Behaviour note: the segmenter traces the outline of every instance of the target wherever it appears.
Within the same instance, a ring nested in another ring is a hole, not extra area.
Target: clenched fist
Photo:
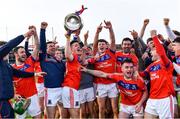
[[[42,22],[41,25],[41,29],[46,29],[48,25],[48,23],[46,22]]]

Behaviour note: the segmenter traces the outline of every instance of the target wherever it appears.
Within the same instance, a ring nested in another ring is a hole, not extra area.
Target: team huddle
[[[94,40],[93,44],[87,44],[88,32],[84,34],[84,43],[80,38],[81,30],[72,31],[68,31],[65,33],[66,43],[64,51],[58,47],[55,41],[46,41],[46,29],[49,23],[45,22],[41,23],[40,35],[38,36],[35,26],[30,26],[28,32],[13,39],[8,42],[0,41],[0,118],[26,118],[27,114],[34,118],[162,118],[160,119],[179,117],[178,112],[180,108],[178,96],[180,95],[178,92],[178,86],[180,86],[180,32],[171,30],[169,26],[169,19],[165,17],[164,24],[168,35],[168,39],[164,39],[164,37],[155,30],[150,30],[150,38],[147,39],[147,44],[142,40],[146,27],[150,20],[145,18],[140,35],[135,30],[130,31],[132,38],[127,37],[122,39],[121,47],[119,49],[116,44],[117,40],[116,40],[112,25],[110,21],[105,21],[98,26],[95,32]],[[14,105],[12,99],[16,101],[23,99],[30,100],[28,105],[22,114],[19,113],[13,109]],[[110,42],[105,39],[100,39],[99,35],[103,29],[108,30]],[[12,64],[7,63],[9,51],[13,51],[15,58],[15,62]],[[33,38],[33,51],[30,53],[28,41]],[[25,46],[17,46],[25,39]]]

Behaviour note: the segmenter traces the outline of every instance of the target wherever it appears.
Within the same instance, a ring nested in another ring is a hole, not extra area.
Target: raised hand
[[[46,29],[48,25],[48,23],[46,22],[41,22],[41,29]]]
[[[30,25],[28,29],[31,30],[29,29],[34,29],[34,35],[37,36],[36,27],[32,25],[31,26]]]
[[[169,25],[169,20],[170,22],[169,18],[164,18],[164,25],[167,26]]]
[[[32,25],[27,28],[29,29],[35,29],[36,31],[36,27]]]
[[[104,28],[109,29],[113,28],[112,27],[112,25],[110,21],[106,21],[104,20],[105,25]]]
[[[103,27],[101,22],[100,24],[97,28],[97,32],[100,33],[101,32]]]
[[[89,31],[87,31],[84,35],[84,40],[87,40],[89,36]]]
[[[137,39],[138,38],[138,34],[134,29],[133,31],[129,31],[131,34],[133,38],[133,39]]]
[[[149,19],[145,19],[144,21],[144,25],[148,25],[149,23]]]
[[[58,43],[56,39],[57,39],[57,37],[56,35],[52,41],[55,43],[53,44],[57,44]]]
[[[150,34],[152,38],[156,36],[157,35],[157,31],[156,30],[152,30],[151,29]]]
[[[73,32],[69,31],[66,31],[65,36],[67,40],[70,40],[71,34]]]
[[[29,29],[29,31],[23,35],[25,36],[23,37],[28,37],[26,38],[30,37],[29,38],[33,35],[34,35],[35,31],[34,27],[33,29]]]

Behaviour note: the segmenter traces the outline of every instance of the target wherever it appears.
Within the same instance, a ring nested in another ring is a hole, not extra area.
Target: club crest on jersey
[[[82,63],[81,57],[79,55],[78,57],[78,62],[81,63]]]
[[[102,62],[106,60],[109,60],[111,58],[109,54],[105,54],[107,55],[103,55],[103,56],[99,58],[98,62]]]
[[[120,86],[121,86],[126,89],[131,90],[137,90],[138,88],[139,87],[135,84],[124,83],[123,81],[119,81],[118,84]]]
[[[179,64],[180,64],[180,57],[176,58],[176,63]]]
[[[21,68],[18,70],[24,71],[30,67],[30,65],[28,64],[26,64]]]
[[[161,68],[160,64],[155,65],[151,66],[150,71],[151,72],[153,72],[161,69]]]

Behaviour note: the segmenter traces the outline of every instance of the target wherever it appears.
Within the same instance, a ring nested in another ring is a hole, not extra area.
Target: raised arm
[[[69,59],[68,60],[68,61],[72,61],[74,58],[71,50],[70,43],[70,36],[72,35],[67,32],[65,35],[66,39],[65,53],[65,58]]]
[[[102,28],[102,22],[97,28],[94,39],[93,44],[93,55],[95,56],[98,50],[98,44],[99,34],[102,30],[103,26]]]
[[[88,46],[87,40],[89,36],[89,31],[87,31],[84,35],[84,46]]]
[[[48,25],[46,22],[42,22],[41,24],[40,35],[40,51],[44,54],[48,53],[46,51],[47,46],[46,43],[46,37],[45,32]]]
[[[169,18],[164,18],[164,23],[166,30],[167,33],[169,38],[170,38],[171,41],[175,41],[173,40],[177,37],[176,36],[172,30],[171,29],[169,25],[169,20],[170,22]]]
[[[29,47],[29,37],[27,37],[25,41],[25,46],[24,46],[27,57],[29,57],[31,54],[28,49]]]
[[[156,49],[156,51],[160,56],[166,66],[168,66],[170,62],[170,61],[167,56],[164,48],[161,43],[160,43],[157,35],[156,34],[156,30],[152,30],[151,32],[151,36],[153,39],[154,44]]]
[[[149,19],[145,19],[142,27],[140,33],[139,37],[142,39],[144,35],[145,30],[147,26],[149,23]]]
[[[131,31],[130,31],[132,36],[134,40],[134,44],[135,54],[138,55],[136,56],[140,58],[143,54],[145,52],[142,45],[140,41],[140,37],[139,39],[138,34],[135,30]]]
[[[30,26],[30,29],[34,29],[35,33],[34,34],[34,40],[33,38],[34,42],[34,48],[32,53],[32,57],[35,59],[38,59],[39,47],[39,41],[37,33],[36,28],[35,26]]]
[[[4,59],[2,58],[7,55],[12,49],[21,43],[24,39],[24,38],[32,36],[34,33],[34,31],[33,30],[29,30],[28,32],[23,35],[21,35],[11,40],[2,46],[0,48],[0,59]]]
[[[110,41],[110,49],[114,51],[116,50],[115,39],[115,37],[112,25],[110,21],[105,21],[104,19],[104,22],[106,26],[103,26],[108,29],[109,29]]]

